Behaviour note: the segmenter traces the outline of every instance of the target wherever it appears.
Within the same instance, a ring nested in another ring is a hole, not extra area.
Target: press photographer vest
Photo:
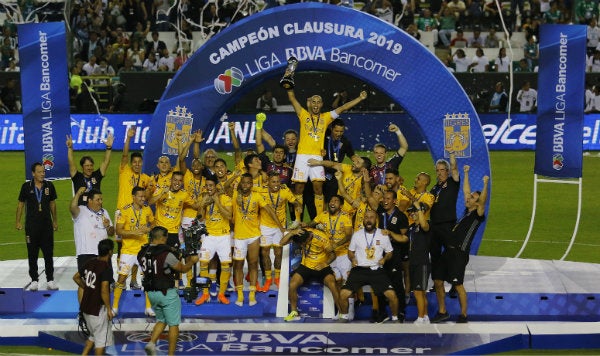
[[[166,258],[169,253],[173,253],[172,247],[162,244],[160,245],[146,245],[142,247],[137,257],[139,263],[143,271],[143,279],[142,284],[145,291],[163,291],[165,294],[167,289],[174,288],[176,278],[174,272],[169,273],[165,273],[165,270],[169,267],[164,267]]]

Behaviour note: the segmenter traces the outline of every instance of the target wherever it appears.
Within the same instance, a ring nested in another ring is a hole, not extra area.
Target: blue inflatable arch
[[[359,79],[385,93],[404,108],[416,122],[435,160],[449,156],[445,147],[450,147],[458,153],[460,171],[465,163],[471,166],[470,178],[473,186],[479,188],[483,175],[490,175],[489,154],[478,117],[467,95],[454,77],[437,58],[415,39],[398,28],[369,14],[344,7],[310,2],[277,7],[253,15],[226,28],[202,46],[179,71],[166,89],[154,114],[145,151],[145,171],[152,171],[159,156],[166,154],[176,156],[175,130],[202,130],[207,133],[222,116],[225,111],[248,92],[268,78],[282,76],[287,65],[287,58],[293,55],[300,61],[297,71],[319,70],[340,72]],[[477,252],[485,226],[482,226],[472,246],[472,254]],[[313,83],[297,83],[298,86],[309,87]],[[460,195],[458,210],[463,207]]]

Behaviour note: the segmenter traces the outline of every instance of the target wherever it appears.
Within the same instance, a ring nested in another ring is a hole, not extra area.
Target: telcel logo
[[[536,142],[536,125],[517,124],[511,125],[511,119],[505,119],[499,127],[495,124],[486,124],[482,125],[482,130],[486,139],[486,142],[490,145],[501,143],[502,144],[512,145],[517,144],[534,146]]]

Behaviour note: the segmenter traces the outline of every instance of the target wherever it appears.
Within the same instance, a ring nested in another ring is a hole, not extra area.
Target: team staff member
[[[431,277],[434,282],[434,286],[438,303],[440,299],[444,298],[445,293],[444,286],[444,273],[441,255],[444,244],[452,238],[452,230],[456,222],[456,206],[460,184],[460,178],[455,155],[452,151],[450,154],[450,162],[440,159],[435,164],[437,179],[436,185],[432,187],[430,192],[435,196],[435,201],[431,208],[430,217],[431,230],[432,234],[430,251],[431,259]]]
[[[82,172],[78,171],[73,159],[73,143],[71,135],[67,135],[66,144],[68,151],[68,156],[69,170],[73,186],[73,191],[78,191],[80,187],[85,186],[87,192],[93,189],[101,190],[101,181],[104,177],[108,168],[110,161],[112,147],[114,140],[114,136],[110,133],[104,142],[106,146],[104,158],[99,169],[94,170],[94,162],[93,158],[89,156],[85,156],[80,159],[80,164],[82,168]],[[78,203],[80,205],[85,205],[85,200],[87,196],[83,195]]]
[[[463,191],[465,202],[465,213],[454,227],[452,238],[448,243],[445,250],[442,254],[442,261],[446,274],[444,280],[452,284],[456,289],[461,309],[461,315],[457,318],[457,323],[467,323],[467,295],[463,284],[465,271],[467,265],[469,261],[469,254],[471,243],[480,225],[485,219],[485,205],[487,200],[489,176],[483,176],[483,187],[482,191],[471,192],[469,180],[469,174],[470,166],[466,165],[463,167],[464,173]],[[434,323],[443,321],[448,319],[449,315],[446,310],[445,301],[445,297],[438,300],[438,312],[432,320]]]
[[[21,221],[25,207],[25,230],[30,277],[32,281],[29,286],[28,290],[35,291],[39,289],[38,274],[38,259],[40,248],[44,258],[47,289],[52,290],[59,289],[54,280],[53,248],[54,244],[54,233],[58,228],[57,220],[56,203],[57,196],[55,188],[52,182],[45,180],[45,169],[41,163],[37,162],[31,165],[32,180],[23,184],[20,191],[17,205],[15,226],[17,230],[23,230]]]
[[[133,203],[123,207],[116,223],[116,233],[122,237],[122,254],[119,262],[118,275],[118,279],[115,284],[113,306],[113,311],[116,316],[118,314],[119,304],[122,293],[126,286],[126,280],[134,266],[138,266],[137,256],[142,246],[147,243],[147,236],[154,224],[154,216],[152,211],[149,207],[145,205],[145,189],[141,187],[134,187],[132,191]],[[145,314],[149,316],[154,316],[147,296]]]
[[[105,347],[114,345],[114,339],[111,321],[114,316],[110,306],[110,284],[112,280],[112,269],[110,266],[110,261],[112,257],[114,248],[114,242],[109,239],[102,239],[97,246],[97,251],[98,257],[90,260],[86,263],[81,271],[77,271],[73,277],[74,282],[78,285],[78,291],[80,308],[90,333],[90,335],[86,341],[82,354],[87,355],[91,349],[95,347],[95,355],[105,355]]]
[[[340,322],[346,322],[352,318],[348,316],[349,299],[352,294],[358,292],[361,287],[365,285],[370,285],[375,294],[382,294],[388,299],[392,315],[392,321],[399,321],[398,312],[398,298],[393,288],[392,283],[383,267],[387,260],[391,258],[393,249],[390,240],[389,236],[383,235],[382,231],[377,228],[377,212],[370,210],[365,213],[364,222],[364,228],[353,234],[348,250],[348,256],[352,264],[352,268],[346,282],[342,288],[340,294]],[[400,322],[404,321],[403,317]]]
[[[410,242],[409,263],[410,279],[412,283],[410,286],[413,292],[417,306],[418,318],[413,322],[416,324],[430,324],[427,308],[428,304],[426,296],[428,280],[429,280],[431,263],[430,264],[429,249],[431,238],[430,225],[425,213],[428,208],[428,206],[416,200],[408,210],[412,223],[409,228],[408,234]]]
[[[243,288],[243,274],[244,260],[247,260],[248,266],[250,287],[249,288],[249,306],[256,305],[256,289],[258,273],[258,264],[260,245],[259,239],[261,235],[259,213],[263,208],[271,217],[282,233],[284,229],[271,205],[264,200],[261,193],[257,191],[253,191],[253,180],[252,175],[248,173],[243,173],[240,182],[238,189],[234,193],[232,201],[232,207],[234,223],[234,243],[233,266],[233,275],[235,287],[237,291],[237,298],[236,305],[243,306],[244,299]]]
[[[180,171],[172,172],[172,176],[170,186],[157,189],[148,204],[156,204],[155,219],[156,225],[166,228],[168,232],[168,242],[169,246],[179,248],[180,244],[179,234],[184,206],[189,206],[197,210],[200,204],[192,198],[189,193],[183,190],[183,175]]]
[[[146,354],[156,355],[156,343],[167,325],[169,326],[168,335],[168,341],[169,345],[168,354],[174,356],[179,332],[179,325],[181,321],[181,301],[175,286],[176,272],[183,273],[189,271],[198,260],[198,255],[188,256],[183,264],[171,247],[167,245],[168,230],[161,226],[155,226],[149,233],[149,244],[144,246],[138,255],[137,259],[143,271],[143,284],[156,314],[156,323],[153,329],[150,340],[145,347]]]
[[[316,216],[324,210],[323,183],[325,179],[325,175],[323,167],[319,166],[311,167],[307,164],[309,159],[313,159],[322,160],[321,150],[324,148],[325,132],[330,123],[342,113],[352,108],[363,100],[367,98],[367,91],[361,91],[360,96],[330,112],[320,113],[323,106],[322,98],[318,95],[311,96],[307,101],[308,110],[303,108],[296,98],[292,88],[287,91],[288,97],[298,117],[300,124],[299,144],[292,179],[295,184],[295,191],[298,201],[302,201],[301,198],[304,187],[308,179],[312,180],[315,196],[315,200]]]
[[[231,275],[231,266],[232,258],[231,245],[230,222],[232,218],[232,204],[231,197],[225,194],[220,193],[217,188],[217,182],[215,178],[210,177],[205,180],[206,193],[203,196],[200,204],[199,211],[203,216],[208,234],[202,238],[202,245],[199,252],[200,266],[200,276],[210,278],[213,282],[216,278],[216,272],[209,271],[209,263],[217,253],[221,266],[221,271],[219,283],[219,292],[216,299],[223,304],[230,304],[229,299],[224,295]],[[205,287],[202,294],[195,302],[196,305],[200,305],[210,301],[209,287]]]
[[[97,247],[99,242],[115,234],[115,229],[108,213],[102,206],[103,202],[102,193],[93,189],[87,193],[88,197],[86,206],[76,205],[80,197],[85,192],[86,188],[82,186],[75,194],[71,201],[70,208],[71,215],[74,222],[74,233],[77,261],[77,265],[80,275],[84,275],[83,268],[88,261],[96,257],[98,252]]]
[[[376,211],[379,218],[379,223],[378,227],[382,230],[383,234],[389,236],[393,247],[393,253],[391,258],[385,263],[384,268],[387,272],[396,293],[399,298],[399,317],[404,317],[405,312],[406,302],[403,297],[405,294],[405,281],[403,277],[403,262],[408,260],[408,238],[406,235],[408,228],[408,219],[404,213],[399,210],[396,199],[396,192],[389,190],[384,192],[381,202],[378,202],[371,193],[368,184],[365,184],[369,204],[371,209]],[[374,301],[373,310],[373,322],[383,322],[389,317],[384,311],[386,307]],[[375,297],[374,300],[379,300]]]
[[[293,241],[301,246],[302,256],[301,262],[294,272],[290,279],[289,290],[288,294],[291,311],[284,319],[285,322],[299,320],[300,318],[297,306],[298,302],[298,288],[310,279],[316,279],[322,282],[331,292],[338,310],[340,310],[339,301],[339,295],[333,271],[329,265],[335,259],[334,246],[330,238],[323,232],[319,230],[309,228],[304,230],[300,229],[292,230],[284,236],[281,242],[283,246]],[[298,237],[293,239],[294,235]]]

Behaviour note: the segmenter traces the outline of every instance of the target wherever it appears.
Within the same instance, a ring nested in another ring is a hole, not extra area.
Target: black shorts
[[[386,271],[382,268],[375,270],[373,270],[368,267],[353,267],[350,272],[347,281],[342,287],[344,289],[350,290],[354,292],[358,291],[363,285],[370,285],[375,294],[383,294],[385,291],[394,289]]]
[[[295,269],[294,273],[298,274],[302,277],[305,282],[311,279],[315,279],[320,281],[324,281],[325,277],[330,274],[334,277],[334,273],[330,266],[328,266],[322,269],[317,271],[318,270],[311,269],[301,264]]]
[[[414,265],[410,265],[409,271],[410,279],[410,286],[412,291],[428,291],[428,283],[430,272],[431,266],[428,264],[416,264]]]
[[[454,285],[462,285],[464,281],[464,278],[466,267],[469,261],[469,253],[460,250],[455,248],[447,248],[442,255],[442,259],[445,271],[445,275],[443,280]]]

